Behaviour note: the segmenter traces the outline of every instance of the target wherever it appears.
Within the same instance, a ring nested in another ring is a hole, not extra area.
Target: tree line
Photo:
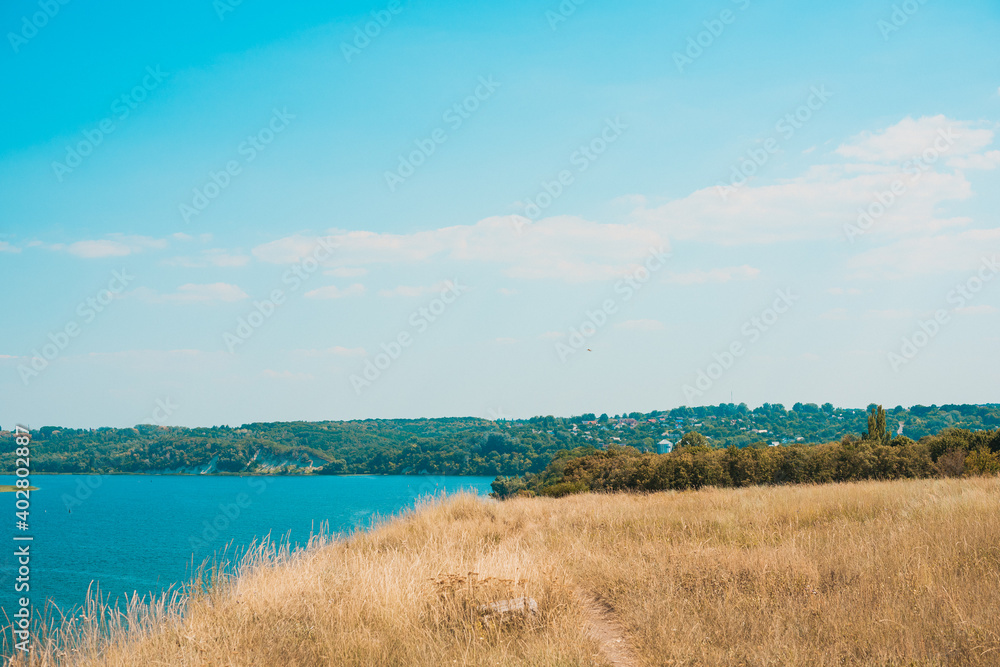
[[[591,448],[594,452],[626,446],[640,452],[654,452],[663,440],[678,444],[686,434],[697,433],[698,443],[714,450],[729,447],[757,449],[775,442],[779,444],[829,442],[866,428],[869,415],[864,409],[836,408],[830,404],[796,403],[790,410],[775,402],[750,409],[744,404],[725,403],[714,406],[680,407],[665,411],[583,414],[571,417],[539,416],[526,419],[383,419],[313,422],[267,422],[198,428],[146,425],[124,428],[77,429],[47,426],[32,430],[32,469],[37,472],[66,473],[122,473],[175,472],[199,468],[222,474],[247,474],[276,471],[275,465],[263,466],[264,461],[283,463],[277,470],[289,474],[435,474],[501,476],[508,477],[542,473],[559,452]],[[883,411],[883,431],[902,431],[915,441],[953,427],[973,431],[1000,428],[1000,405],[899,406]],[[15,465],[12,434],[0,431],[0,471],[11,472]]]
[[[491,484],[496,498],[542,495],[555,497],[589,491],[634,491],[643,492],[696,489],[707,486],[730,487],[800,483],[820,483],[988,474],[1000,474],[1000,430],[975,430],[952,428],[915,440],[903,435],[893,436],[886,427],[886,411],[880,406],[874,406],[868,416],[868,428],[858,436],[847,434],[838,441],[814,445],[791,443],[787,445],[715,448],[708,446],[697,432],[687,433],[676,450],[665,454],[645,453],[629,446],[613,446],[605,450],[582,448],[560,451],[542,472],[515,477],[499,477]]]

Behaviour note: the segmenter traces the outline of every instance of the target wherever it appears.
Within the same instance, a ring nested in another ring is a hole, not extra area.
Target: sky
[[[524,0],[501,3],[184,0],[144,3],[15,0],[0,7],[0,120],[0,272],[5,317],[0,320],[0,426],[238,425],[255,421],[472,416],[490,419],[661,410],[687,404],[829,402],[841,406],[1000,402],[1000,187],[1000,5],[985,0],[829,3]]]

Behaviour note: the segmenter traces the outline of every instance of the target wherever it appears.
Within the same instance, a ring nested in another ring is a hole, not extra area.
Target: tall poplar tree
[[[890,441],[890,437],[886,429],[886,421],[885,412],[882,405],[879,405],[872,409],[868,416],[868,430],[862,437],[863,440],[873,441],[874,443],[887,445]]]

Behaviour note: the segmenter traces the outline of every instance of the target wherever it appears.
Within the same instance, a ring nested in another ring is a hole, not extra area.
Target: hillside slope
[[[603,449],[614,445],[631,446],[640,451],[654,451],[662,440],[678,441],[686,433],[697,430],[713,448],[828,442],[866,430],[867,411],[797,403],[790,411],[780,404],[765,404],[751,410],[746,405],[725,404],[609,416],[588,414],[565,418],[542,416],[519,420],[462,418],[416,419],[384,419],[312,422],[262,422],[233,427],[188,428],[175,426],[139,425],[133,428],[76,429],[47,426],[32,430],[34,472],[83,473],[206,472],[211,473],[308,473],[319,467],[331,474],[521,475],[541,472],[558,451],[584,447]],[[1000,428],[1000,405],[917,406],[887,409],[887,425],[891,433],[900,433],[914,440],[952,428],[979,430]],[[12,471],[15,464],[10,432],[0,430],[0,471]],[[278,465],[260,465],[266,459]]]
[[[84,641],[77,665],[442,665],[446,664],[507,665],[838,665],[937,664],[996,665],[1000,643],[1000,477],[666,492],[644,495],[583,494],[560,498],[522,498],[497,503],[463,495],[430,505],[365,534],[283,559],[280,564],[249,566],[243,577],[191,601],[183,620],[151,622],[146,629],[120,635],[101,657]],[[483,616],[483,605],[528,597],[537,605],[537,613]]]

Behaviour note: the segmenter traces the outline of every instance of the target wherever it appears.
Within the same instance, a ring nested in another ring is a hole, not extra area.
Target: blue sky
[[[0,8],[0,86],[6,91],[0,152],[0,267],[6,316],[0,323],[0,425],[236,424],[267,420],[607,413],[725,402],[827,402],[848,406],[999,401],[999,225],[1000,7],[990,2],[688,3],[513,2],[481,7],[439,2],[308,2],[42,3],[17,0]]]

